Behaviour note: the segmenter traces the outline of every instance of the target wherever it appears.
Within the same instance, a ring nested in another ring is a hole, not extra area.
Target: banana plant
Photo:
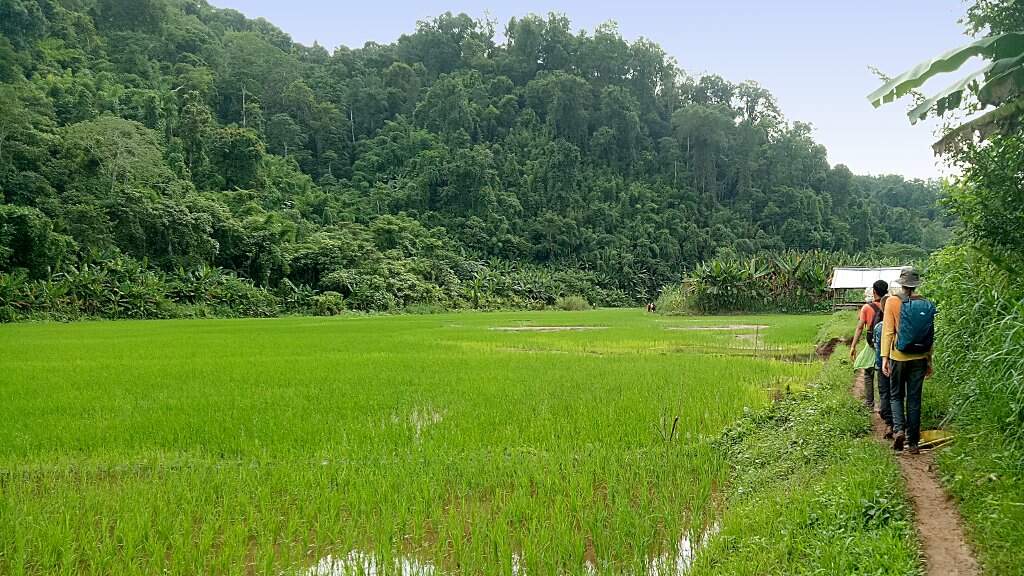
[[[889,80],[867,97],[874,107],[889,103],[921,87],[925,82],[938,75],[958,71],[970,58],[979,57],[989,60],[985,66],[959,79],[945,89],[925,99],[909,112],[908,116],[912,124],[927,117],[931,113],[941,116],[952,110],[963,108],[970,112],[993,108],[984,114],[952,129],[934,145],[936,152],[942,152],[959,141],[977,134],[982,139],[1019,125],[1024,109],[1024,31],[1005,33],[980,39],[924,62]],[[965,94],[974,95],[973,101],[965,100]]]
[[[16,270],[11,273],[0,273],[0,308],[8,310],[7,317],[13,319],[17,312],[29,309],[32,303],[31,298],[29,294],[30,284],[27,273],[23,270]]]

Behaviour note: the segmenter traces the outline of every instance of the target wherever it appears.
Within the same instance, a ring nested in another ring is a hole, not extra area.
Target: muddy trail
[[[980,574],[980,570],[966,539],[962,520],[954,502],[945,492],[936,474],[934,458],[929,450],[922,449],[920,455],[911,455],[905,452],[898,454],[896,458],[899,464],[915,514],[916,526],[925,559],[926,575],[931,576],[972,576]],[[873,435],[878,442],[890,447],[890,442],[883,438],[885,425],[877,413],[872,411]],[[863,371],[858,371],[852,391],[856,398],[863,398],[864,384]]]

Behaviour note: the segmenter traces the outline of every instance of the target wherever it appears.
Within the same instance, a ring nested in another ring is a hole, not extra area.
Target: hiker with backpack
[[[891,385],[889,376],[882,370],[883,366],[881,350],[883,322],[879,322],[874,326],[873,337],[875,345],[875,372],[878,378],[878,387],[880,403],[879,414],[885,424],[885,429],[883,435],[883,439],[892,439],[894,434],[890,395]],[[880,299],[879,304],[884,313],[885,306],[888,299],[896,296],[901,293],[903,289],[894,281],[889,284],[887,293]]]
[[[931,356],[934,339],[934,319],[936,308],[932,302],[914,293],[920,282],[920,275],[913,267],[902,268],[899,281],[903,291],[897,296],[888,298],[885,304],[881,343],[882,372],[890,378],[890,397],[893,425],[893,449],[899,451],[907,444],[911,454],[917,454],[920,437],[921,404],[924,379],[932,374]]]
[[[854,370],[862,369],[864,376],[864,403],[870,409],[874,408],[875,393],[876,353],[877,341],[875,337],[876,332],[875,328],[883,322],[883,309],[880,300],[887,295],[888,285],[884,280],[877,280],[872,284],[870,301],[862,307],[858,316],[858,321],[850,349],[850,356],[854,364]],[[882,386],[882,375],[879,373],[879,413],[887,425],[891,425],[891,417],[889,407],[889,390]],[[857,348],[862,332],[866,334],[865,340],[867,345],[858,356]]]

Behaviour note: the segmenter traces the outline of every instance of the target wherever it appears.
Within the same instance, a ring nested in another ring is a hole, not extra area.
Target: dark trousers
[[[893,427],[893,419],[891,401],[890,378],[883,373],[881,369],[876,367],[874,372],[877,376],[878,382],[879,408],[879,415],[887,426]]]
[[[923,359],[904,361],[895,361],[890,359],[890,399],[894,432],[905,431],[909,445],[915,446],[919,443],[920,432],[921,406],[923,383],[929,360]]]
[[[874,377],[875,370],[872,368],[866,368],[863,370],[864,374],[864,402],[867,407],[873,409],[875,404]]]

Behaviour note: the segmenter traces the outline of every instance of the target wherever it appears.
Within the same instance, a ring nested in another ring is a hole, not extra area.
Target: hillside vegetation
[[[783,249],[920,254],[944,244],[949,232],[935,205],[935,185],[899,177],[855,177],[844,165],[831,166],[807,124],[787,121],[770,93],[753,82],[733,83],[714,75],[688,76],[654,41],[625,41],[612,23],[575,33],[564,15],[527,16],[509,21],[499,44],[494,23],[448,13],[422,23],[392,43],[334,50],[297,44],[272,24],[193,0],[3,0],[0,11],[0,318],[233,314],[262,315],[287,311],[381,310],[413,306],[480,307],[552,305],[560,296],[581,296],[593,304],[621,305],[646,299],[694,265],[722,253],[740,256]],[[182,295],[176,287],[197,277],[208,279],[209,291]]]

